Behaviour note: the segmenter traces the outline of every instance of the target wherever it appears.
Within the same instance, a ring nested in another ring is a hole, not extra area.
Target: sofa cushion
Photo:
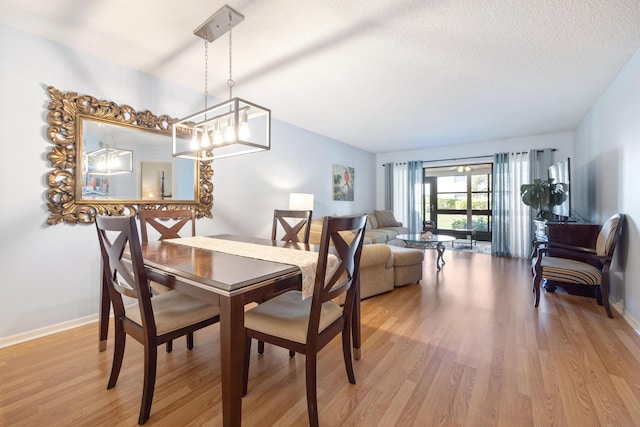
[[[422,278],[424,253],[422,250],[392,246],[389,246],[393,255],[394,275],[394,286],[398,287],[419,282]]]
[[[378,220],[377,219],[375,214],[369,214],[368,217],[368,223],[370,223],[372,229],[376,229],[379,228]]]
[[[395,238],[399,233],[394,230],[391,228],[381,228],[375,231],[379,232],[384,233],[386,237],[386,240],[384,241],[389,241],[395,239]]]
[[[395,218],[394,213],[390,210],[374,210],[374,213],[377,219],[378,225],[379,228],[388,227],[393,227],[402,226],[402,223],[398,222]]]
[[[382,244],[373,244],[369,245],[363,246],[360,264],[361,269],[378,265],[384,265],[388,268],[393,266],[392,250],[388,245]]]
[[[387,234],[384,230],[380,229],[374,229],[370,230],[366,230],[365,233],[365,238],[369,238],[372,243],[383,243],[387,242],[388,238]]]
[[[406,248],[394,246],[393,247],[389,246],[391,250],[394,255],[394,266],[397,267],[407,266],[417,264],[421,264],[424,259],[424,253],[422,250],[411,248]]]
[[[360,264],[360,296],[362,299],[377,295],[394,289],[395,282],[392,251],[390,247],[384,244],[371,244],[363,246]],[[345,293],[336,298],[334,301],[340,304],[344,303]]]

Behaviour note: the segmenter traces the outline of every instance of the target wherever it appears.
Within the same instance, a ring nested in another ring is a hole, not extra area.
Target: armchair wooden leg
[[[611,310],[610,306],[609,301],[608,282],[606,278],[603,278],[603,280],[601,286],[602,301],[606,311],[607,315],[610,319],[614,317]]]
[[[193,332],[189,333],[188,333],[186,337],[187,343],[187,347],[189,350],[193,349],[194,343],[194,337]]]
[[[171,353],[172,351],[172,341],[168,341],[167,343],[166,341],[166,351],[167,353]]]

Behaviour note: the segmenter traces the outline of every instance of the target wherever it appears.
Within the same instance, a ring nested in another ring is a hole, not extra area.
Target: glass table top
[[[412,243],[438,243],[451,242],[457,239],[453,236],[442,234],[432,234],[430,238],[424,237],[418,233],[416,234],[400,234],[395,237],[397,239]]]

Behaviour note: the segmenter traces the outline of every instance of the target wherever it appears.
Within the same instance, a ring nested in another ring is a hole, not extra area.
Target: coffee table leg
[[[438,243],[437,248],[438,255],[437,258],[437,270],[440,271],[442,267],[445,263],[443,256],[445,251],[445,247],[443,243]]]

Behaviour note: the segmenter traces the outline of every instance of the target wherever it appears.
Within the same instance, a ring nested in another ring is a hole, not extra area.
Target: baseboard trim
[[[625,320],[635,331],[640,336],[640,322],[634,317],[627,312],[626,312],[622,303],[609,303]]]
[[[38,329],[33,330],[2,338],[0,338],[0,348],[3,348],[35,339],[67,330],[88,324],[93,323],[98,321],[98,314],[94,314],[84,317],[75,319]]]

